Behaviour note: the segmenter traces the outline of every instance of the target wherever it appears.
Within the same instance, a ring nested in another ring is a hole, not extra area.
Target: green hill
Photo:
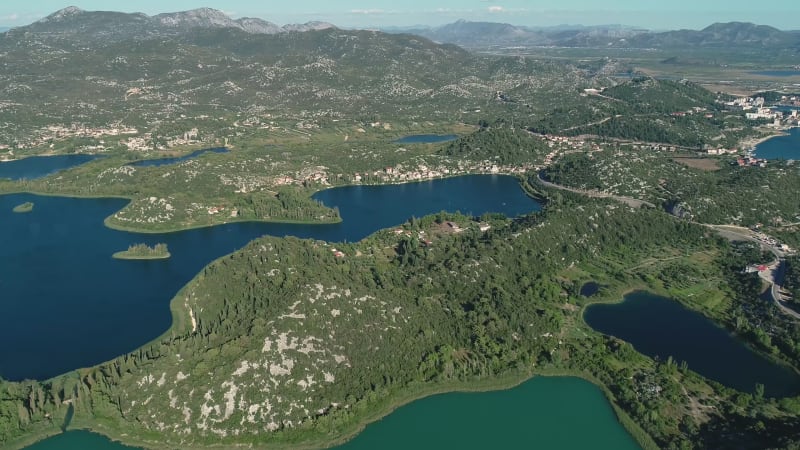
[[[741,113],[724,111],[719,101],[723,98],[693,83],[684,81],[659,80],[647,77],[639,77],[606,89],[598,93],[581,96],[565,97],[563,103],[544,115],[528,121],[531,132],[571,136],[594,135],[603,138],[615,138],[627,140],[676,145],[700,149],[703,145],[734,146],[743,133],[748,133]]]
[[[483,128],[476,132],[458,139],[439,151],[440,154],[461,159],[480,161],[488,160],[504,165],[536,162],[541,161],[550,149],[544,140],[526,131],[500,125],[487,128]]]

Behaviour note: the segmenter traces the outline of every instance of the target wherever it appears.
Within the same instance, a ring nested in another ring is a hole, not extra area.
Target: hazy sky
[[[507,22],[521,25],[542,26],[564,24],[621,24],[645,27],[651,29],[702,28],[714,22],[745,21],[770,25],[783,29],[800,29],[800,0],[776,0],[766,1],[740,0],[479,0],[142,0],[130,1],[108,0],[74,0],[72,4],[86,10],[111,10],[152,14],[179,11],[201,7],[210,7],[222,10],[235,18],[245,16],[262,18],[280,24],[321,20],[347,27],[361,27],[422,24],[433,25],[448,23],[460,19],[475,21]],[[70,0],[0,0],[0,26],[15,26],[27,24],[69,5]]]

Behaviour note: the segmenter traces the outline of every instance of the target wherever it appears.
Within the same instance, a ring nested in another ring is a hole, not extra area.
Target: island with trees
[[[141,260],[160,259],[168,259],[171,255],[168,250],[167,245],[163,243],[156,244],[155,246],[151,247],[143,243],[140,243],[129,246],[127,250],[114,253],[112,257],[116,259]]]

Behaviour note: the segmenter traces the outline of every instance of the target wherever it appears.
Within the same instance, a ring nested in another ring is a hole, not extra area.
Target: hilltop
[[[640,76],[601,90],[590,89],[581,93],[574,93],[572,99],[565,95],[560,105],[544,115],[530,120],[529,129],[535,133],[574,136],[586,135],[630,140],[654,144],[669,144],[701,150],[705,145],[732,146],[751,131],[739,112],[726,110],[722,102],[727,96],[713,93],[696,84],[686,81],[659,80],[651,77]]]

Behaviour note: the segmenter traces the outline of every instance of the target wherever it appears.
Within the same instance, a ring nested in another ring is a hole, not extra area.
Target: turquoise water
[[[510,390],[479,393],[452,393],[439,395],[416,401],[399,409],[379,422],[370,425],[351,441],[336,448],[340,450],[469,449],[561,449],[565,450],[604,449],[626,450],[640,448],[619,423],[611,407],[599,388],[584,380],[564,377],[550,378],[538,377]]]
[[[640,353],[665,360],[671,355],[676,362],[686,361],[690,369],[708,378],[735,389],[746,392],[754,392],[757,383],[764,384],[766,396],[777,397],[796,395],[800,392],[800,376],[792,371],[770,361],[753,351],[736,339],[727,331],[717,326],[703,316],[684,307],[674,300],[640,291],[625,296],[624,302],[616,304],[598,304],[589,306],[584,315],[586,322],[594,329],[602,333],[615,336],[631,343]]]
[[[174,164],[196,158],[205,153],[227,153],[230,151],[225,148],[210,148],[195,151],[180,157],[166,158],[142,160],[132,162],[128,165],[141,167],[154,166],[160,166]]]
[[[413,135],[404,137],[394,141],[395,143],[404,144],[436,143],[439,143],[451,141],[456,139],[459,137],[456,135],[444,135],[426,134],[421,135]]]
[[[597,387],[582,379],[566,377],[536,377],[511,390],[474,393],[448,393],[425,398],[405,405],[383,419],[370,425],[352,440],[336,448],[340,450],[430,450],[545,449],[578,450],[594,449],[635,450],[640,448],[618,421],[608,401]],[[72,431],[33,445],[27,450],[121,450],[130,449],[98,435],[82,431]]]
[[[0,179],[5,178],[14,180],[27,179],[29,180],[43,177],[50,174],[86,163],[100,157],[95,155],[76,154],[74,155],[42,156],[37,156],[6,162],[0,162]]]
[[[478,215],[488,212],[499,212],[511,217],[541,209],[540,205],[525,195],[515,178],[506,176],[475,175],[401,185],[341,187],[320,192],[315,197],[331,207],[338,206],[342,223],[321,225],[261,223],[238,223],[165,234],[138,234],[112,230],[103,226],[103,219],[125,206],[128,201],[117,199],[83,199],[16,194],[0,196],[0,293],[0,341],[15,344],[0,346],[0,377],[11,380],[44,379],[82,367],[94,365],[135,349],[163,333],[171,324],[169,302],[184,285],[212,260],[234,251],[261,235],[313,238],[331,242],[358,241],[377,230],[405,222],[408,218],[443,211],[458,211]],[[164,242],[173,256],[168,260],[133,261],[111,259],[111,255],[136,243],[156,244]],[[29,214],[14,214],[12,208],[27,201],[35,203],[35,209]]]
[[[800,159],[800,128],[795,127],[790,129],[788,135],[777,136],[763,142],[756,146],[755,157],[760,158],[774,160],[778,159],[789,160],[796,160]]]
[[[123,445],[117,442],[113,442],[104,436],[86,431],[80,430],[70,431],[47,439],[25,448],[29,450],[132,450],[136,448]]]

